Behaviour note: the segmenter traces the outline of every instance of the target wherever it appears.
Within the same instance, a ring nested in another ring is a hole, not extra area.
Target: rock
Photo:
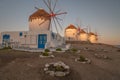
[[[50,66],[49,64],[45,64],[45,66],[46,68]]]
[[[65,64],[61,61],[60,61],[56,63],[51,63],[47,64],[49,63],[45,64],[45,68],[44,69],[45,73],[50,75],[53,76],[60,76],[58,77],[64,76],[70,73],[69,72],[70,67]],[[64,71],[60,70],[62,71],[58,71],[54,70],[56,69],[57,66],[61,66],[66,70]],[[49,67],[55,68],[55,69],[49,70]]]
[[[61,77],[66,75],[65,72],[55,72],[55,76]]]
[[[77,53],[80,53],[82,51],[78,50]]]
[[[54,55],[50,55],[51,59],[52,58],[56,57]]]
[[[55,72],[53,71],[49,71],[49,75],[51,76],[54,76],[55,74]]]
[[[54,65],[55,67],[59,65],[59,63],[54,63]]]
[[[44,71],[47,71],[48,69],[49,68],[44,68]]]
[[[70,50],[71,44],[67,44],[66,47],[67,51],[69,48]]]
[[[43,55],[39,55],[40,58],[43,58]]]
[[[91,64],[91,60],[88,60],[87,63],[90,64]]]
[[[63,67],[66,69],[70,69],[70,67],[66,65],[66,66]]]
[[[77,62],[79,58],[77,58],[76,57],[75,62]]]
[[[40,55],[40,58],[51,58],[49,57],[53,58],[56,56],[52,55],[46,56]]]

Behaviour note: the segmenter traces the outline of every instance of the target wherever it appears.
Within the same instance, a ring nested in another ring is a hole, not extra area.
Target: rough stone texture
[[[49,75],[51,76],[54,76],[55,74],[55,72],[53,71],[49,71]]]
[[[52,76],[56,76],[60,77],[68,75],[70,70],[70,67],[65,64],[61,61],[54,63],[49,63],[45,64],[45,68],[44,69],[45,73],[46,73]],[[61,71],[53,71],[49,70],[49,67],[53,65],[54,67],[54,68],[58,66],[60,66],[65,67],[63,68],[67,70],[65,72]]]
[[[87,61],[79,61],[80,58],[75,58],[75,62],[79,62],[85,64],[86,63],[91,64],[91,60],[87,58],[84,59]]]
[[[66,75],[66,73],[64,72],[55,72],[55,76],[62,77]]]

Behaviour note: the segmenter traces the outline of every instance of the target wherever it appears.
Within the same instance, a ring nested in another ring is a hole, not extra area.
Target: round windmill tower
[[[88,36],[86,32],[85,33],[84,29],[81,29],[79,35],[78,39],[81,41],[87,41],[88,40]]]
[[[36,12],[32,14],[29,18],[29,30],[31,31],[35,31],[36,33],[36,31],[51,30],[52,32],[53,28],[55,28],[57,34],[58,32],[59,34],[59,30],[62,30],[62,26],[60,22],[61,21],[63,20],[59,17],[63,14],[67,14],[67,12],[61,12],[61,10],[54,10],[56,9],[57,1],[58,0],[43,0],[44,3],[47,7],[49,11],[48,12],[43,9],[38,9],[40,8],[34,7],[38,10]]]
[[[56,8],[57,4],[57,0],[43,0],[44,4],[45,4],[49,11],[44,11],[46,10],[42,9],[35,7],[35,8],[37,11],[30,16],[29,19],[29,29],[32,35],[36,34],[36,39],[38,39],[37,44],[38,44],[38,48],[43,48],[56,47],[62,45],[64,41],[62,40],[65,40],[61,37],[59,33],[60,33],[59,30],[62,30],[62,26],[61,23],[62,19],[60,17],[62,16],[60,15],[67,14],[66,12],[61,12],[61,10],[58,10],[57,12]],[[55,31],[52,30],[57,30]]]
[[[65,30],[65,37],[67,41],[73,41],[77,40],[77,29],[74,25],[70,24]]]
[[[98,39],[98,37],[97,33],[95,33],[91,32],[90,26],[89,28],[88,39],[91,43],[97,43]]]
[[[29,30],[34,32],[46,30],[49,30],[50,19],[49,14],[50,13],[48,13],[43,9],[38,9],[38,10],[31,15],[30,14],[29,21]]]
[[[89,36],[88,39],[91,43],[96,43],[98,39],[96,34],[92,32],[91,32],[87,35]]]
[[[80,27],[82,26],[78,25],[77,24],[78,28],[77,31],[78,29],[77,37],[78,41],[87,41],[88,40],[88,36],[86,31],[84,30],[87,28],[82,28]]]

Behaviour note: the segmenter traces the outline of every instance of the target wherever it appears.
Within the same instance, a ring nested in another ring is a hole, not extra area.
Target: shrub
[[[71,51],[76,52],[77,52],[77,49],[73,48],[72,47]]]
[[[59,65],[55,66],[53,64],[49,64],[51,65],[47,68],[51,71],[56,71],[54,72],[59,71],[65,72],[66,70],[64,67]]]
[[[9,45],[8,47],[4,47],[3,50],[6,49],[12,49]]]
[[[49,49],[45,49],[45,52],[50,52],[50,50]]]
[[[50,55],[46,52],[45,52],[41,55],[45,56],[49,56]]]
[[[81,55],[80,55],[79,59],[80,57],[79,61],[86,61],[85,57]]]
[[[56,51],[62,51],[62,49],[61,48],[57,48]]]
[[[64,71],[65,70],[63,66],[56,66],[55,69],[55,71]]]

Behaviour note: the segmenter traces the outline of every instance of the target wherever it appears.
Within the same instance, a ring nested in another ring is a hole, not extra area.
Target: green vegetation
[[[50,55],[46,52],[43,52],[42,55],[44,56],[48,56]]]
[[[9,46],[7,47],[2,48],[2,50],[11,49],[13,49]]]
[[[71,51],[76,52],[77,52],[77,49],[73,48],[72,47]]]
[[[84,62],[82,61],[86,61],[85,57],[81,55],[80,54],[79,61]]]
[[[55,71],[64,71],[65,70],[63,66],[56,66],[55,69]]]
[[[46,52],[50,52],[50,50],[48,49],[43,50]]]
[[[61,48],[57,48],[56,51],[62,51],[62,49]]]
[[[65,67],[58,65],[59,66],[55,66],[52,64],[47,68],[51,71],[56,71],[54,72],[59,71],[63,71],[63,72],[67,70],[63,68]]]

